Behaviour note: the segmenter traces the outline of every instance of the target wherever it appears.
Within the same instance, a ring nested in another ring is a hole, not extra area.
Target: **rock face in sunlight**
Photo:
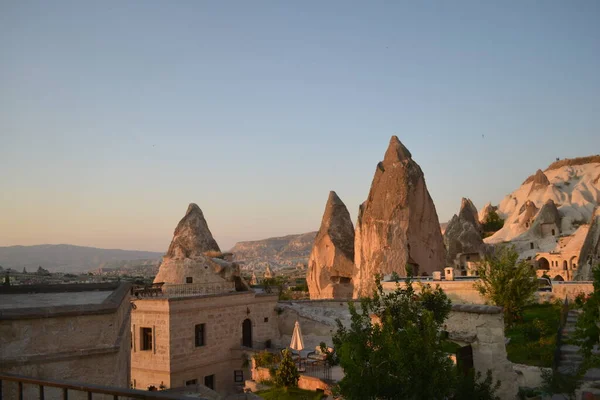
[[[445,251],[437,213],[427,188],[422,170],[412,158],[411,154],[395,135],[393,136],[382,162],[377,165],[368,198],[360,207],[355,236],[355,264],[357,269],[353,279],[355,296],[370,294],[373,287],[375,274],[389,274],[396,271],[401,276],[406,275],[406,267],[409,263],[413,269],[418,269],[419,274],[426,273],[430,275],[433,271],[443,269],[445,262]]]
[[[161,282],[168,284],[221,284],[225,282],[234,282],[237,290],[246,290],[247,286],[240,276],[240,269],[238,264],[220,259],[220,250],[209,229],[201,209],[193,203],[189,205],[185,215],[176,227],[173,238],[167,253],[163,258],[159,271],[154,280],[156,283]]]
[[[484,240],[488,243],[496,243],[518,240],[525,242],[529,240],[539,238],[541,234],[540,225],[544,225],[544,229],[551,229],[549,224],[556,224],[562,235],[571,235],[583,224],[588,224],[591,220],[593,209],[600,203],[600,184],[597,179],[600,174],[600,156],[591,156],[571,159],[564,159],[551,164],[545,171],[538,170],[535,174],[528,177],[519,188],[505,197],[498,206],[498,214],[505,220],[504,227],[492,236]],[[553,250],[551,244],[539,243],[544,252]],[[545,230],[542,236],[547,236]],[[553,205],[547,204],[551,200]]]
[[[545,190],[546,187],[550,185],[550,183],[546,175],[539,168],[534,175],[526,180],[526,182],[530,180],[533,182],[530,189],[530,193],[539,190]]]
[[[521,258],[530,262],[539,275],[545,274],[557,280],[590,279],[588,262],[594,265],[600,257],[594,247],[594,238],[595,210],[600,202],[600,155],[555,161],[543,171],[538,169],[535,174],[528,177],[519,188],[508,195],[500,202],[497,212],[504,221],[503,228],[483,240],[488,244],[499,244],[507,242],[514,246]]]
[[[461,208],[458,215],[454,215],[450,221],[444,233],[444,243],[447,251],[446,260],[446,266],[454,265],[458,254],[465,253],[471,253],[482,254],[484,246],[481,231],[481,226],[478,220],[478,216],[476,208],[470,199],[463,198],[461,204]]]
[[[353,294],[353,286],[352,279],[354,272],[354,228],[348,211],[345,205],[335,192],[331,190],[325,209],[320,228],[318,232],[309,258],[308,267],[307,282],[311,299],[339,298],[344,299],[351,298]]]
[[[580,256],[579,258],[581,267],[575,277],[576,280],[593,280],[592,268],[600,263],[600,206],[596,206],[593,213],[590,224],[590,228],[582,246]]]
[[[192,203],[188,206],[186,214],[176,227],[173,239],[165,256],[174,259],[196,258],[208,251],[220,252],[220,248],[214,239],[208,227],[207,223],[201,210],[196,204]]]

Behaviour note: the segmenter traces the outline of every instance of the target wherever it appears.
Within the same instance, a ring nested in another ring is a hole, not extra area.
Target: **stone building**
[[[249,369],[244,364],[244,357],[254,349],[263,349],[268,346],[270,341],[279,338],[276,309],[278,296],[259,294],[252,291],[236,292],[232,285],[230,291],[225,287],[215,288],[221,293],[182,292],[171,294],[164,293],[157,297],[143,297],[134,301],[131,325],[132,334],[131,371],[132,384],[137,388],[146,389],[151,385],[157,387],[161,384],[168,388],[174,388],[198,384],[206,386],[222,394],[233,393],[249,376]]]
[[[102,284],[36,285],[0,287],[0,371],[41,379],[70,381],[123,388],[129,388],[130,362],[130,285],[123,283]],[[15,385],[7,383],[3,389],[4,399],[17,398]],[[38,386],[25,385],[24,398],[38,398]],[[62,398],[62,390],[46,388],[45,399]],[[87,398],[85,393],[69,393],[71,399]]]
[[[271,341],[279,338],[276,308],[278,297],[274,295],[259,294],[252,291],[240,276],[240,269],[237,264],[218,257],[220,253],[199,207],[191,203],[186,214],[176,228],[168,253],[164,256],[153,287],[149,290],[142,290],[134,301],[131,322],[132,347],[131,352],[131,378],[134,388],[146,389],[150,386],[172,388],[202,385],[223,394],[233,393],[250,375],[245,361],[253,349],[263,349],[270,346]]]
[[[537,276],[548,275],[552,280],[563,281],[570,281],[574,279],[578,271],[580,255],[583,243],[588,235],[589,225],[582,225],[573,235],[565,236],[558,239],[555,249],[549,252],[537,252],[533,261],[536,268]]]

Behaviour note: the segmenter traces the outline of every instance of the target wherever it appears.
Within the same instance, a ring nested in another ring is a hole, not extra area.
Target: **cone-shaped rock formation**
[[[163,258],[154,282],[163,282],[167,285],[172,284],[205,284],[222,285],[227,282],[235,282],[236,290],[246,290],[247,286],[240,276],[239,265],[220,259],[208,257],[207,252],[220,253],[219,247],[212,236],[202,212],[198,206],[192,203],[188,208],[186,213],[175,229],[174,236],[167,253]]]
[[[546,187],[550,185],[550,183],[547,177],[539,168],[533,176],[532,183],[533,181],[530,191],[530,193],[541,189],[546,189]]]
[[[335,192],[331,190],[325,209],[320,228],[317,234],[310,256],[308,265],[307,282],[311,299],[334,298],[351,298],[353,294],[352,278],[354,271],[354,228],[348,211],[345,205]]]
[[[535,217],[535,219],[532,224],[530,230],[533,234],[540,237],[553,236],[558,236],[561,226],[561,217],[554,201],[549,199],[542,207]]]
[[[458,215],[454,215],[448,224],[444,234],[444,243],[447,251],[446,258],[446,266],[455,266],[459,264],[457,257],[461,254],[477,254],[481,256],[484,252],[484,244],[481,233],[481,227],[476,217],[478,212],[472,202],[468,199],[463,198],[461,204],[461,208]]]
[[[173,239],[167,252],[166,256],[172,259],[196,258],[208,251],[220,252],[219,246],[212,236],[202,212],[198,205],[191,203],[188,207],[186,214],[176,227]]]
[[[356,295],[369,295],[373,287],[375,274],[389,274],[396,271],[399,275],[406,275],[406,266],[410,259],[413,268],[418,268],[420,273],[430,274],[434,271],[443,269],[445,262],[445,252],[438,218],[434,204],[428,192],[422,170],[412,158],[410,153],[394,135],[391,139],[383,161],[378,164],[372,183],[368,198],[360,207],[355,236],[355,258],[356,272],[353,279]]]
[[[478,213],[477,209],[471,200],[467,198],[462,198],[461,203],[461,207],[458,216],[464,220],[470,222],[478,231],[482,231],[481,225],[479,221]]]

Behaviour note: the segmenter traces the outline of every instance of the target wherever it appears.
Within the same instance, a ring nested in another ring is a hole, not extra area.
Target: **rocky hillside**
[[[87,272],[101,268],[114,268],[140,266],[157,266],[163,253],[143,251],[112,249],[104,249],[63,244],[60,245],[45,245],[0,247],[0,266],[6,269],[10,268],[20,271],[24,268],[31,271],[35,270],[40,266],[52,272],[65,272],[78,273]]]
[[[248,269],[263,269],[269,264],[274,269],[289,266],[293,266],[299,263],[306,264],[317,232],[308,232],[310,233],[296,234],[253,241],[238,242],[230,251],[234,256],[234,260],[243,263],[241,268]]]
[[[525,239],[534,234],[536,220],[540,221],[542,217],[548,223],[556,221],[561,235],[569,235],[575,232],[579,226],[589,223],[594,209],[600,202],[600,156],[560,160],[552,164],[544,171],[539,170],[525,180],[519,188],[505,197],[498,206],[498,214],[505,219],[504,227],[485,241],[489,243],[496,243],[518,239]]]

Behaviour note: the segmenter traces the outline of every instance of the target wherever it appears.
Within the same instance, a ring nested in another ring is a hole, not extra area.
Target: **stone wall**
[[[306,375],[301,374],[298,383],[298,387],[301,389],[313,391],[321,390],[327,394],[331,394],[331,385],[328,383],[318,378]],[[253,381],[260,382],[273,379],[268,368],[260,367],[253,367],[251,375]]]
[[[588,294],[593,292],[593,283],[589,282],[581,283],[575,283],[553,284],[552,292],[553,298],[563,300],[567,297],[572,300],[580,293]]]
[[[498,307],[478,305],[453,305],[452,310],[448,318],[445,322],[445,328],[449,333],[449,339],[463,345],[471,345],[473,352],[473,365],[475,370],[481,372],[484,377],[487,370],[492,370],[494,380],[499,379],[502,383],[498,395],[503,399],[514,399],[518,389],[516,382],[517,376],[512,367],[512,363],[507,358],[504,330],[504,323],[502,309]]]
[[[461,280],[447,281],[444,280],[440,281],[432,281],[426,282],[435,288],[438,284],[454,304],[485,304],[486,301],[474,287],[475,280]],[[537,292],[536,297],[538,302],[552,301],[556,299],[564,300],[567,295],[571,300],[580,293],[589,293],[593,292],[593,284],[589,282],[576,283],[572,282],[566,283],[561,283],[553,282],[552,292]],[[384,290],[389,291],[395,290],[396,286],[396,282],[382,282]],[[418,291],[421,284],[416,282],[413,285]],[[405,286],[404,282],[400,282],[401,287]]]
[[[179,387],[194,379],[202,385],[206,376],[214,375],[216,392],[227,394],[235,389],[234,370],[243,370],[245,380],[250,376],[249,368],[242,366],[247,353],[251,353],[252,349],[242,349],[242,324],[247,318],[251,321],[253,347],[264,347],[266,340],[276,342],[279,336],[276,308],[278,296],[270,295],[258,295],[253,292],[239,292],[218,295],[151,299],[141,299],[136,301],[131,323],[143,324],[156,329],[156,351],[132,352],[132,376],[138,388],[145,388],[149,385],[158,386],[161,381],[168,387]],[[199,324],[205,324],[205,346],[195,347],[195,326]]]
[[[129,387],[130,365],[130,318],[129,285],[121,284],[103,304],[78,306],[74,309],[57,307],[42,307],[34,309],[14,309],[11,313],[0,317],[0,371],[43,379],[60,380],[125,388]],[[16,398],[16,385],[7,382],[4,386],[3,391],[5,398]],[[37,388],[26,384],[24,398],[38,398]],[[48,388],[45,399],[62,398],[62,391]],[[84,393],[71,392],[69,399],[87,398]]]
[[[145,298],[133,302],[134,306],[131,318],[131,334],[132,338],[131,359],[131,381],[134,388],[146,390],[151,384],[158,388],[161,382],[167,387],[172,387],[170,379],[170,336],[169,325],[170,321],[169,310],[169,302],[163,298]],[[151,328],[153,332],[153,344],[151,350],[141,350],[142,345],[141,334],[142,328]]]

